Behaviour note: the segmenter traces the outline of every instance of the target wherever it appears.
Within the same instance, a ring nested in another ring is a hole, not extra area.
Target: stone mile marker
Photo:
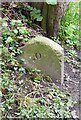
[[[29,41],[28,41],[24,47],[21,47],[21,50],[23,50],[23,52],[19,57],[19,59],[24,58],[26,62],[26,63],[25,67],[29,68],[33,68],[40,69],[42,73],[47,75],[51,77],[52,78],[54,78],[53,80],[53,83],[54,81],[55,83],[54,79],[57,80],[60,80],[61,86],[63,82],[64,70],[64,51],[62,47],[58,44],[50,39],[42,36],[38,36],[34,38],[33,38]]]

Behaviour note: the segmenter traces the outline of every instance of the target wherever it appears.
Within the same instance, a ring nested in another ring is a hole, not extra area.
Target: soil
[[[75,104],[74,108],[76,111],[77,116],[80,116],[80,104],[78,104],[78,102],[80,98],[79,99],[80,95],[80,69],[79,65],[76,69],[75,66],[74,67],[73,63],[69,62],[71,63],[64,62],[64,74],[68,74],[66,75],[69,76],[70,79],[67,80],[65,77],[64,80],[62,87],[62,90],[67,92],[68,91],[70,93],[73,100],[76,100],[76,104]],[[66,47],[66,45],[64,45],[64,55],[66,55],[66,52],[69,48],[70,50],[70,47]],[[78,61],[80,60],[78,60],[79,50],[75,49],[75,50],[77,54],[78,55],[74,58]],[[60,84],[55,83],[59,86],[60,88]],[[70,60],[72,60],[71,58]],[[74,70],[76,71],[73,71]]]
[[[79,91],[80,93],[79,88],[80,74],[79,72],[76,74],[72,72],[72,67],[67,63],[65,63],[64,67],[65,71],[63,72],[68,74],[69,77],[70,75],[70,81],[68,81],[64,80],[63,86],[63,90],[66,91],[68,91],[71,95],[71,96],[73,99],[74,100],[78,101],[79,99]],[[78,117],[79,115],[79,111],[80,107],[79,109],[79,104],[76,103],[75,107],[73,108],[76,109],[77,113]]]

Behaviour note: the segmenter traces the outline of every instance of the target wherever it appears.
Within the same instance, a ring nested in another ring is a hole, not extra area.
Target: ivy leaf
[[[20,115],[20,113],[17,113],[15,112],[16,115]]]
[[[24,28],[20,28],[19,31],[21,34],[25,34],[26,30]]]
[[[11,25],[15,25],[16,20],[12,20],[11,23]]]
[[[34,9],[30,6],[28,6],[26,7],[30,10],[32,10]]]
[[[17,20],[16,22],[21,24],[21,20]]]
[[[6,10],[4,8],[0,8],[0,10]]]
[[[39,10],[35,11],[40,14],[42,12]]]
[[[8,20],[7,16],[6,18],[5,16],[2,20],[2,17],[0,20],[1,22],[4,21]]]
[[[8,37],[7,41],[6,39],[6,44],[7,44],[13,41],[14,40],[10,37]]]
[[[19,67],[19,71],[20,71],[23,72],[21,71],[25,72],[25,70],[22,66],[20,69]]]
[[[9,111],[11,109],[13,108],[10,106],[8,106]]]
[[[15,29],[14,32],[16,34],[19,32]]]
[[[36,68],[36,72],[39,73],[42,71],[38,69],[37,70]]]
[[[72,102],[71,98],[68,98],[67,106],[72,106]]]
[[[36,70],[32,68],[31,69],[30,67],[30,71],[33,72]]]
[[[15,25],[15,23],[17,23],[21,24],[21,20],[12,20],[11,23],[11,25]]]
[[[1,50],[2,53],[7,53],[8,52],[8,48],[7,47],[3,47]]]
[[[16,71],[18,67],[14,67],[15,72]]]
[[[35,12],[31,11],[33,12],[30,12],[31,16],[35,17],[36,13],[35,15]]]
[[[43,17],[42,16],[38,18],[37,17],[37,21],[42,21]]]

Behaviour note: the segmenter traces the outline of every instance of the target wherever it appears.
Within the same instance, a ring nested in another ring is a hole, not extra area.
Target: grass
[[[63,41],[69,45],[73,47],[78,47],[79,45],[79,2],[70,2],[70,4],[67,10],[67,11],[63,16],[61,20],[61,27],[60,25],[59,30],[58,34],[62,40]]]

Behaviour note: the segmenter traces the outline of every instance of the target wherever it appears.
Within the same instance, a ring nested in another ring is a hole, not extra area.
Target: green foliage
[[[32,72],[35,72],[40,73],[41,71],[37,69],[30,68],[31,73]]]
[[[75,50],[67,50],[67,52],[69,56],[70,57],[74,58],[76,55],[76,54]]]
[[[38,21],[42,21],[43,17],[41,15],[41,11],[36,9],[37,8],[33,8],[31,12],[30,11],[31,16],[34,16],[32,17]]]
[[[10,37],[8,37],[6,41],[6,44],[11,43],[9,42],[15,41]]]
[[[37,118],[74,118],[72,117],[76,118],[78,116],[73,116],[73,112],[75,115],[75,111],[70,112],[70,109],[68,108],[73,107],[73,101],[65,95],[65,93],[60,92],[60,91],[56,85],[53,85],[51,89],[49,88],[41,88],[41,92],[40,89],[38,91],[37,89],[32,92],[32,93],[33,94],[29,94],[29,98],[27,94],[27,96],[24,97],[26,98],[21,98],[21,105],[20,112],[21,110],[20,115],[18,112],[19,118],[21,115],[21,118],[26,118],[24,117],[30,118],[28,117]],[[31,95],[35,96],[38,95],[39,95],[42,94],[42,96],[37,98],[31,98]],[[26,108],[27,106],[27,110]],[[24,101],[26,102],[23,102]]]
[[[15,25],[15,23],[19,23],[21,26],[21,20],[12,20],[11,23],[11,25]]]
[[[79,46],[79,3],[77,2],[71,2],[66,13],[62,18],[61,21],[61,25],[59,29],[59,33],[58,33],[61,39],[67,43],[72,46]]]
[[[18,117],[19,118],[68,118],[72,117],[71,118],[77,117],[74,110],[72,113],[70,108],[72,108],[74,104],[74,103],[70,97],[67,97],[67,95],[71,95],[69,93],[65,93],[60,91],[58,87],[54,84],[51,85],[53,85],[51,88],[42,86],[41,81],[43,84],[44,80],[47,80],[48,82],[51,80],[49,76],[46,76],[42,75],[40,70],[35,69],[31,68],[30,70],[26,70],[26,69],[22,67],[22,63],[26,64],[25,60],[23,57],[20,62],[15,57],[23,52],[19,49],[19,45],[21,42],[29,40],[27,37],[30,37],[30,39],[32,35],[30,31],[27,31],[21,21],[22,20],[12,20],[10,24],[11,26],[10,28],[8,27],[7,22],[8,18],[4,18],[0,20],[2,21],[0,22],[4,23],[1,29],[1,33],[2,43],[1,48],[2,46],[1,56],[2,54],[2,62],[0,62],[2,74],[1,72],[1,79],[0,84],[1,82],[1,87],[0,96],[2,97],[2,101],[0,104],[1,115],[2,119],[6,119],[14,117],[14,118]],[[25,73],[27,80],[23,80],[25,79],[20,77]],[[26,88],[30,83],[32,87]],[[32,77],[32,79],[30,79],[31,77],[29,75],[33,76]],[[15,26],[16,26],[17,23],[17,30]],[[25,92],[23,92],[24,90],[25,88]],[[28,79],[28,83],[27,81]]]
[[[4,8],[0,8],[1,11],[8,11],[8,10]]]
[[[41,11],[36,9],[37,8],[30,7],[32,6],[26,6],[25,8],[25,6],[21,4],[19,7],[20,8],[23,10],[29,11],[31,16],[38,21],[42,21],[43,17],[41,15]]]
[[[2,22],[6,22],[6,20],[8,20],[7,16],[6,18],[5,16],[2,20],[0,17],[0,21]]]
[[[72,49],[67,49],[69,50],[66,50],[67,55],[65,56],[64,57],[65,62],[69,63],[70,64],[74,64],[72,65],[76,68],[79,68],[80,62],[81,61],[77,61],[78,58],[79,60],[79,56],[77,56],[77,52],[76,51]],[[76,59],[76,58],[77,58],[77,59]]]
[[[21,41],[27,41],[30,39],[28,38],[32,36],[32,35],[30,31],[25,29],[27,28],[25,27],[24,26],[21,21],[22,20],[13,20],[10,22],[11,28],[8,28],[8,25],[6,21],[8,20],[8,18],[5,18],[1,19],[2,26],[1,30],[2,30],[1,36],[2,34],[2,44],[4,41],[5,45],[10,44],[11,45],[9,49],[14,50],[12,49],[16,49],[16,48]],[[14,29],[14,27],[17,23],[17,29]],[[19,51],[18,48],[17,50]],[[15,43],[17,44],[14,44]]]
[[[57,0],[46,0],[46,3],[52,5],[56,5],[57,4]]]

